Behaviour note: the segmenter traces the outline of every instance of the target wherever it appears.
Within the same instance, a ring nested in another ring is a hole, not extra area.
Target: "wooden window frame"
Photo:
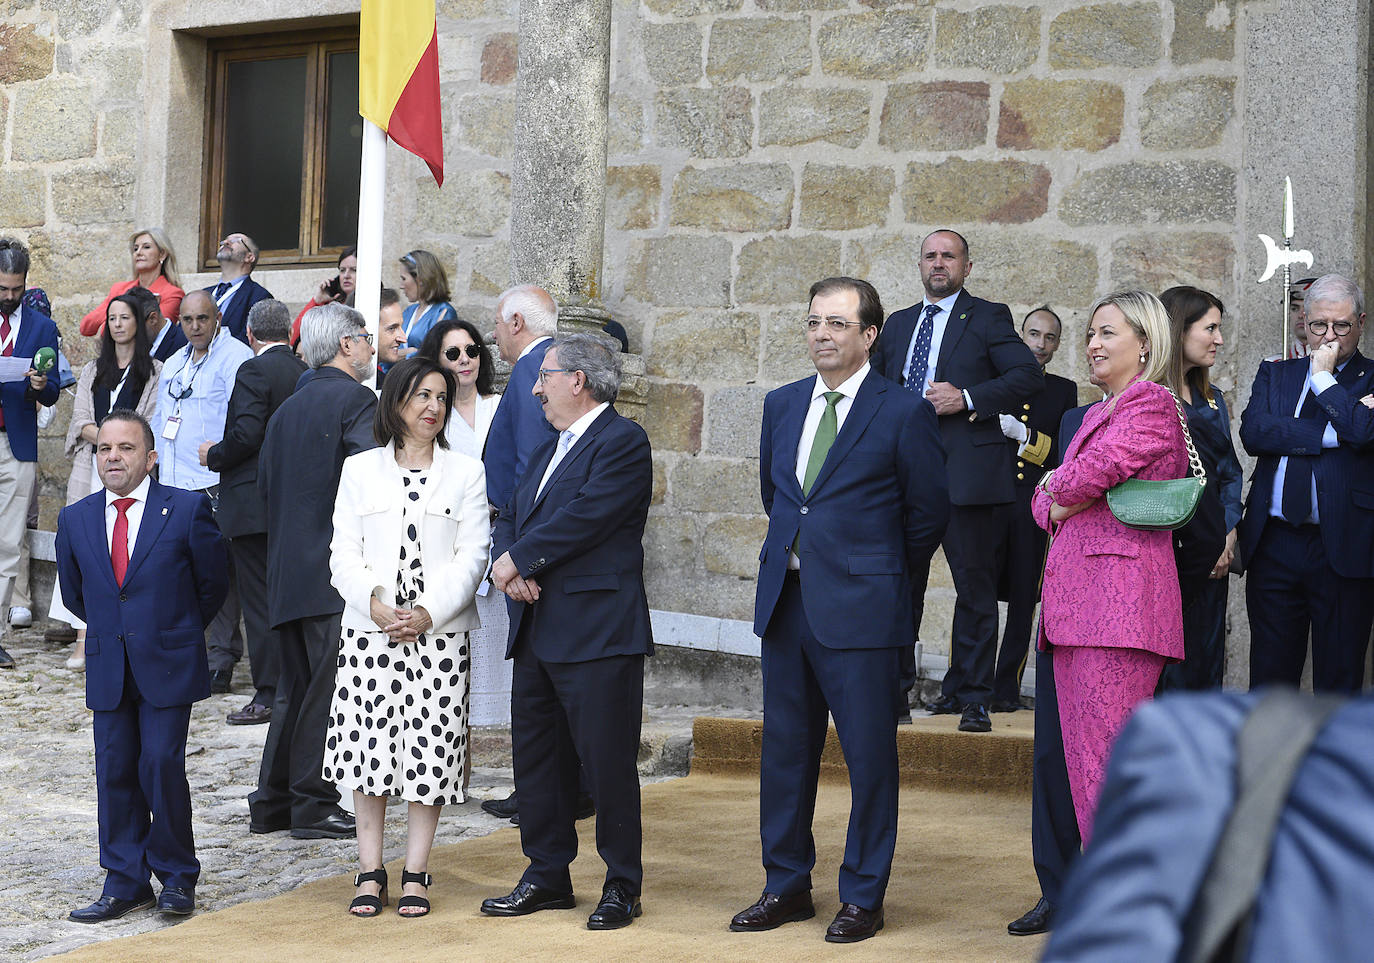
[[[328,159],[325,155],[325,122],[329,113],[327,74],[329,55],[359,50],[357,27],[333,27],[307,31],[211,39],[208,45],[207,98],[205,137],[206,155],[202,200],[199,270],[219,270],[215,257],[220,239],[219,227],[223,211],[227,108],[227,76],[230,63],[302,56],[306,57],[305,136],[301,177],[302,206],[298,249],[260,250],[257,267],[310,267],[335,264],[344,246],[324,247],[319,242],[323,218],[323,198]]]

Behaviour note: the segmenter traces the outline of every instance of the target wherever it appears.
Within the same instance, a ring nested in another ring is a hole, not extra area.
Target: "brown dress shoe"
[[[816,916],[809,889],[786,896],[779,896],[765,891],[756,903],[733,917],[728,929],[737,932],[760,932],[774,929],[788,922],[807,920]]]
[[[884,927],[883,909],[868,910],[854,904],[844,903],[828,928],[825,937],[827,942],[846,943],[857,942],[871,937]]]

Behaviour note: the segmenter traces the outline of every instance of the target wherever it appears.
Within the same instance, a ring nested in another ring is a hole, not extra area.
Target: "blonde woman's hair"
[[[1090,319],[1103,306],[1111,305],[1120,310],[1135,333],[1147,343],[1149,352],[1141,378],[1145,380],[1170,387],[1173,356],[1173,341],[1168,314],[1162,302],[1153,293],[1137,290],[1114,293],[1101,298],[1093,304],[1089,312]]]
[[[176,262],[176,257],[169,238],[165,230],[159,227],[149,227],[135,232],[129,239],[129,247],[131,251],[138,238],[145,235],[149,236],[164,256],[160,272],[171,284],[177,287],[181,287]]]

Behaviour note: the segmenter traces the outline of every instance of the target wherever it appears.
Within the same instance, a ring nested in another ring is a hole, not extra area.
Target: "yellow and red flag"
[[[361,7],[359,62],[360,77],[359,114],[385,131],[394,142],[424,160],[440,186],[443,179],[443,152],[437,45],[437,20],[434,0],[363,0]]]

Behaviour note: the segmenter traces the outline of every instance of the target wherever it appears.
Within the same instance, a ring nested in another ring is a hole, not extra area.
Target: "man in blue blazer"
[[[486,470],[489,502],[498,510],[508,505],[534,450],[555,435],[533,391],[549,340],[557,330],[558,308],[552,297],[544,290],[532,285],[511,287],[500,296],[496,309],[495,338],[501,359],[513,367],[488,433],[483,459]]]
[[[0,382],[0,613],[9,613],[10,599],[19,569],[21,549],[25,534],[29,502],[35,480],[37,453],[37,405],[55,406],[59,395],[58,380],[36,372],[31,366],[24,377]],[[17,239],[0,236],[0,355],[32,359],[40,348],[50,348],[55,359],[58,348],[57,327],[50,318],[33,307],[22,304],[30,260],[27,248]],[[0,668],[14,668],[14,662],[9,654],[0,646]]]
[[[1353,693],[1362,687],[1366,652],[1374,613],[1374,412],[1358,400],[1374,390],[1374,364],[1357,351],[1365,318],[1362,293],[1354,282],[1333,273],[1314,281],[1305,298],[1309,357],[1260,364],[1238,432],[1245,448],[1257,461],[1239,530],[1239,549],[1247,571],[1246,592],[1251,635],[1250,684],[1299,683],[1311,633],[1313,687],[1318,690]]]
[[[962,712],[961,731],[990,731],[987,707],[993,696],[998,620],[998,578],[1005,553],[999,533],[1006,530],[1015,511],[1014,460],[1002,434],[999,413],[1020,411],[1045,382],[1041,367],[1014,328],[1008,306],[969,296],[963,285],[972,268],[967,241],[956,232],[939,229],[922,240],[919,267],[925,293],[923,302],[892,314],[873,353],[873,369],[931,402],[937,412],[947,463],[952,508],[943,547],[957,594],[950,644],[950,664],[942,684],[942,696],[929,707],[936,713]],[[904,652],[904,684],[914,683],[914,653]]]
[[[219,282],[204,289],[215,301],[221,315],[221,325],[243,343],[248,345],[247,320],[250,309],[260,301],[272,298],[272,293],[251,279],[251,273],[257,262],[259,251],[258,245],[247,235],[236,232],[225,237],[218,248],[217,257],[221,270]]]
[[[895,847],[898,793],[895,709],[901,697],[898,674],[900,651],[911,644],[925,581],[922,577],[947,525],[948,497],[944,457],[932,406],[880,376],[868,359],[884,317],[878,294],[868,282],[839,276],[812,285],[806,326],[809,351],[818,375],[770,391],[764,402],[760,451],[761,494],[770,524],[760,556],[754,630],[762,639],[764,714],[760,796],[762,855],[767,877],[762,897],[730,922],[733,931],[762,931],[815,915],[810,892],[815,853],[811,830],[820,755],[832,715],[849,770],[852,804],[844,861],[839,874],[841,909],[825,933],[827,942],[852,942],[870,937],[883,927],[883,901]]]
[[[192,913],[200,866],[195,854],[185,756],[191,704],[210,695],[204,630],[221,606],[228,589],[227,552],[206,495],[160,485],[148,476],[157,460],[152,429],[138,413],[117,409],[102,421],[96,443],[96,464],[105,489],[61,510],[56,537],[56,560],[63,599],[86,624],[87,706],[93,710],[100,862],[107,874],[99,900],[68,915],[75,922],[100,923],[153,904],[150,873],[163,883],[156,905],[161,913],[181,915]]]
[[[501,358],[513,367],[490,426],[482,458],[486,471],[489,504],[497,511],[509,504],[534,451],[556,434],[533,392],[545,351],[557,329],[558,311],[556,301],[544,290],[532,284],[508,288],[498,299],[495,324],[495,338]],[[481,805],[483,810],[499,818],[509,819],[518,815],[517,787],[504,799],[484,800]]]
[[[535,450],[509,504],[499,514],[494,538],[492,580],[513,602],[507,656],[514,659],[512,686],[512,744],[515,781],[519,788],[521,842],[530,863],[512,893],[483,901],[481,912],[495,916],[516,916],[575,905],[568,868],[578,849],[575,824],[579,758],[596,808],[596,848],[607,866],[601,900],[586,922],[590,930],[626,927],[639,915],[642,880],[640,800],[637,765],[642,707],[644,660],[653,647],[643,576],[642,538],[652,491],[652,457],[646,433],[612,408],[623,368],[617,343],[601,334],[559,336],[544,353],[533,390],[557,436]]]

